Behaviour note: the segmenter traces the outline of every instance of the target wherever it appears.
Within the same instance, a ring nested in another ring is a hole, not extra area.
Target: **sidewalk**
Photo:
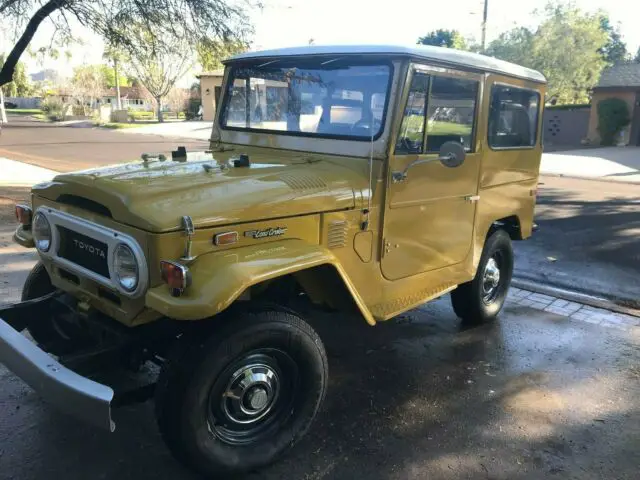
[[[184,121],[180,122],[171,122],[155,124],[128,129],[118,130],[121,132],[127,134],[160,135],[165,137],[186,138],[208,141],[211,135],[212,123],[204,121]]]
[[[58,172],[52,170],[5,158],[0,157],[0,186],[25,186],[29,187],[35,184],[51,180]]]
[[[640,183],[640,147],[606,147],[604,148],[595,148],[574,150],[543,154],[540,171],[541,174],[560,175],[570,177],[597,179],[611,181],[617,181],[629,183]]]

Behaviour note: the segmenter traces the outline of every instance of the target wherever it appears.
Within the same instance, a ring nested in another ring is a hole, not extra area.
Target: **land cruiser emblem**
[[[75,245],[77,249],[83,250],[91,254],[102,258],[106,258],[105,254],[103,250],[78,240],[77,239],[73,239]]]
[[[274,227],[269,229],[257,230],[245,231],[244,234],[245,237],[251,237],[255,239],[260,239],[269,237],[280,236],[286,233],[287,229],[286,227]]]

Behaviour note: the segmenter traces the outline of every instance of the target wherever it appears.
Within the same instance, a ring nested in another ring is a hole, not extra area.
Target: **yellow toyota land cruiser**
[[[329,363],[321,339],[294,307],[301,301],[356,313],[372,326],[449,292],[456,315],[469,322],[483,322],[495,318],[503,306],[513,271],[512,241],[531,236],[541,150],[541,127],[545,77],[536,71],[476,54],[440,48],[379,46],[311,47],[245,53],[227,61],[222,92],[208,152],[187,152],[181,147],[167,155],[145,154],[140,161],[57,176],[51,181],[32,187],[32,206],[17,205],[16,243],[37,249],[39,260],[25,283],[22,302],[0,308],[0,361],[52,403],[93,424],[114,430],[110,408],[154,396],[159,429],[171,452],[186,465],[207,475],[238,473],[264,466],[293,446],[306,433],[326,394]],[[160,365],[158,382],[120,392],[76,373],[117,366],[139,367],[147,361]],[[27,329],[35,343],[17,332]]]

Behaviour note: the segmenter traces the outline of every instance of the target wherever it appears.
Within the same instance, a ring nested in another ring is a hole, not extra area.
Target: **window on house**
[[[540,96],[538,92],[502,85],[495,85],[492,90],[489,118],[488,141],[491,148],[522,148],[531,147],[536,144],[538,119],[540,102]]]
[[[473,150],[474,129],[479,82],[449,77],[443,77],[433,76],[428,103],[427,118],[427,152],[438,152],[443,143],[451,141],[459,143],[464,146],[465,151],[469,152]]]
[[[398,137],[396,143],[395,154],[418,154],[423,152],[426,97],[428,92],[429,80],[428,75],[416,72],[413,76]]]

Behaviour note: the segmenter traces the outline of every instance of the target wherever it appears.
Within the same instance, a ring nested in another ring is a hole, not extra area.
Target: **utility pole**
[[[488,0],[484,0],[483,18],[482,22],[481,41],[481,53],[484,53],[486,49],[486,31],[488,12]]]
[[[120,89],[120,83],[118,66],[118,62],[117,53],[115,53],[113,58],[114,70],[115,81],[116,97],[116,106],[117,110],[122,110],[121,98]]]

